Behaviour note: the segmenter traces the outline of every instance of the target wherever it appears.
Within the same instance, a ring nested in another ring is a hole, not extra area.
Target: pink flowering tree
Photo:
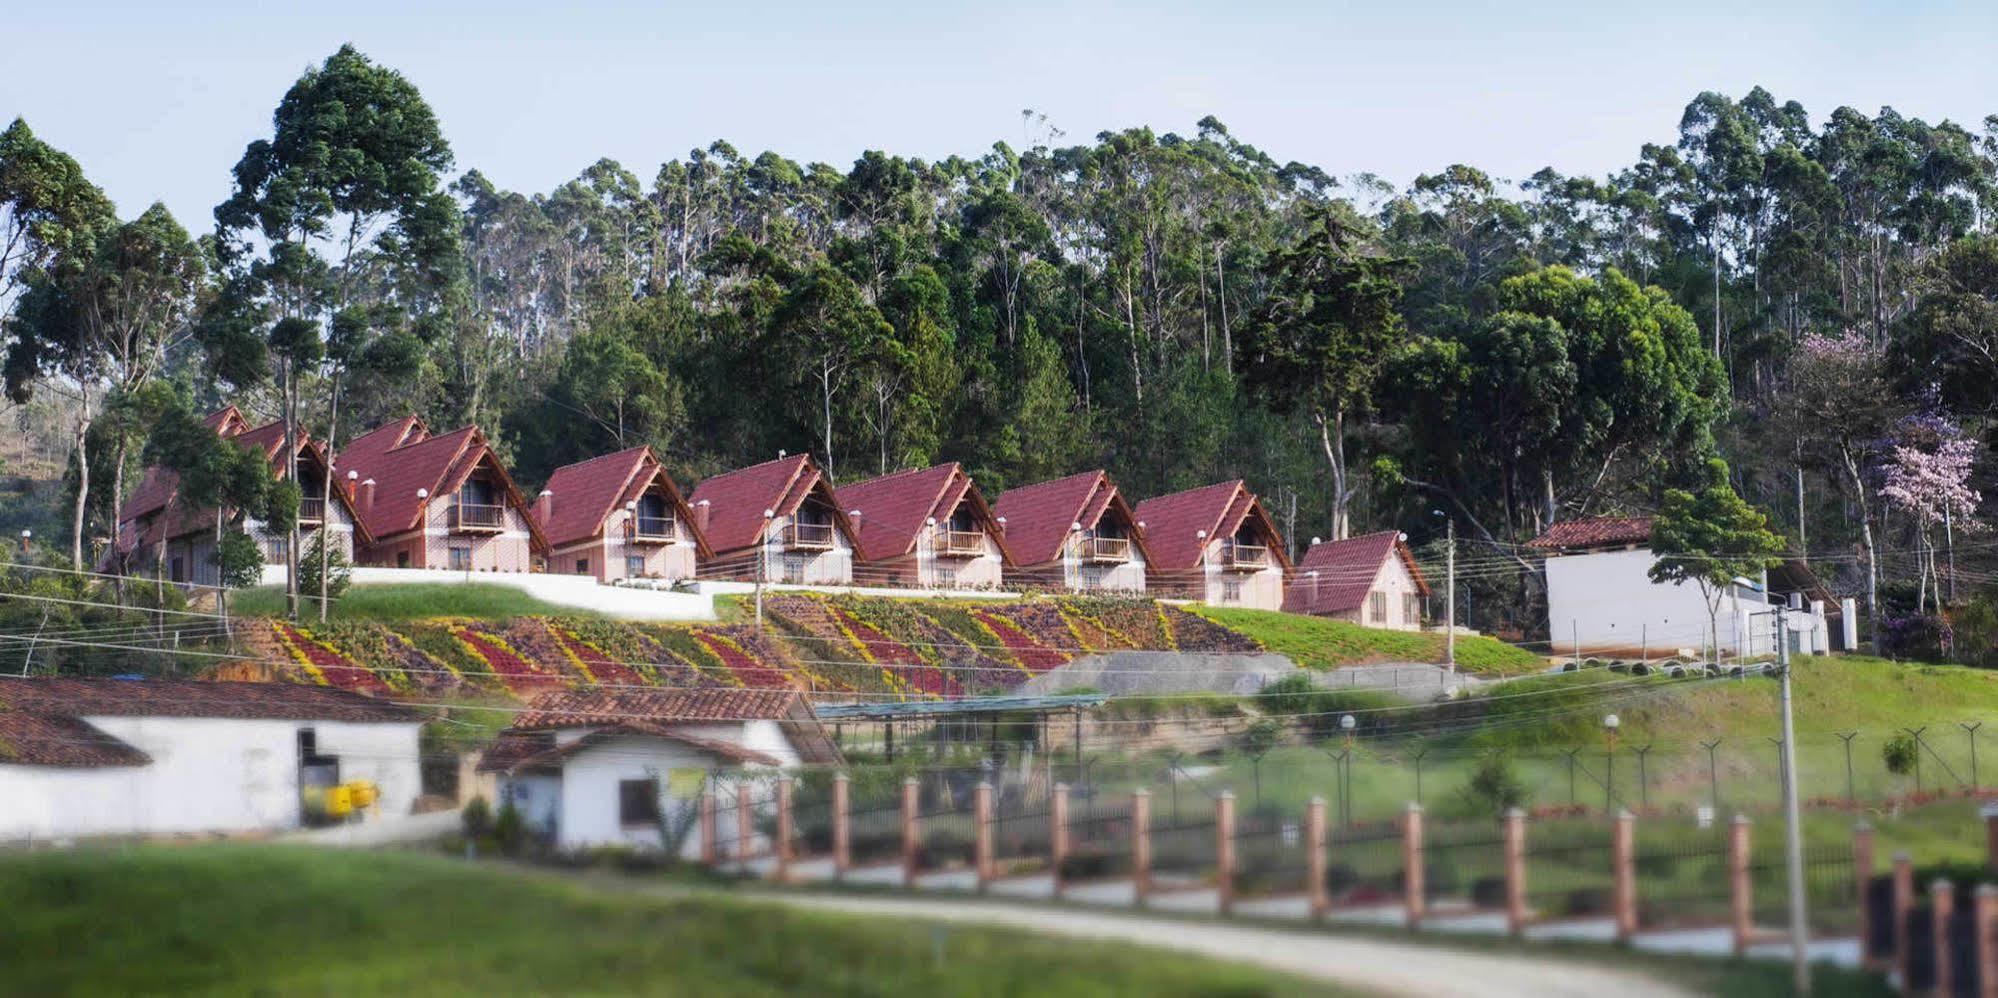
[[[1934,534],[1940,527],[1948,545],[1957,529],[1975,529],[1975,513],[1982,496],[1968,484],[1980,444],[1964,434],[1958,424],[1946,416],[1932,412],[1912,415],[1901,420],[1880,467],[1880,495],[1890,507],[1911,517],[1918,525],[1918,548],[1921,566],[1918,610],[1926,607],[1932,580],[1938,610],[1944,596],[1936,564]]]

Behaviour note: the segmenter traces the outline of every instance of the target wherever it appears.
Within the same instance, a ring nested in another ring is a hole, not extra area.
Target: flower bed
[[[285,645],[306,674],[319,684],[373,695],[391,692],[391,688],[371,671],[357,664],[304,631],[284,622],[274,622],[273,629],[280,642]]]
[[[1065,655],[1042,646],[1010,620],[988,611],[974,610],[971,615],[982,624],[1028,675],[1036,675],[1063,665],[1069,660]]]
[[[456,627],[450,632],[471,653],[480,659],[511,693],[524,700],[562,685],[566,679],[562,676],[549,674],[513,648],[507,640],[499,635],[466,627]]]
[[[792,684],[784,672],[769,667],[744,647],[741,635],[734,635],[717,630],[695,632],[696,639],[703,643],[732,673],[738,685],[751,688],[772,689],[790,688]]]
[[[618,686],[648,685],[650,681],[635,670],[612,658],[601,649],[569,631],[550,625],[549,632],[572,662],[574,667],[591,681],[599,685]]]
[[[954,697],[962,694],[962,686],[947,673],[909,647],[889,638],[874,626],[836,609],[829,612],[854,643],[869,660],[881,666],[884,678],[892,688],[901,687],[900,692],[910,692],[931,697]]]
[[[1250,637],[1228,629],[1202,616],[1184,611],[1176,607],[1164,607],[1162,611],[1170,625],[1174,646],[1180,650],[1196,652],[1255,652],[1264,650],[1260,644]]]

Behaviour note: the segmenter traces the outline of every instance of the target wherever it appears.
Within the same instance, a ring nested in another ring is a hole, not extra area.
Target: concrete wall
[[[293,828],[300,823],[297,735],[302,728],[315,729],[319,754],[339,757],[341,780],[370,779],[381,788],[380,813],[406,815],[420,791],[418,722],[370,723],[184,718],[90,717],[91,724],[147,753],[154,761],[142,767],[72,768],[0,765],[0,841],[12,839],[244,831]]]
[[[1581,653],[1634,653],[1642,649],[1654,657],[1705,648],[1714,629],[1705,595],[1696,583],[1673,584],[1652,583],[1647,574],[1657,558],[1648,547],[1547,557],[1545,564],[1548,587],[1550,641],[1554,655],[1570,654],[1578,644]],[[1774,620],[1765,594],[1747,586],[1721,596],[1717,617],[1718,646],[1722,655],[1774,653]],[[1829,633],[1822,614],[1814,616],[1807,610],[1793,618],[1791,627],[1799,633],[1792,646],[1807,653],[1829,651]]]
[[[619,784],[626,780],[657,779],[663,814],[690,817],[698,796],[673,797],[671,785],[674,770],[704,773],[733,766],[681,742],[636,736],[615,738],[567,757],[559,781],[559,807],[555,817],[555,846],[567,850],[606,846],[658,849],[663,847],[658,824],[625,825],[620,822]],[[797,754],[774,721],[755,721],[746,724],[689,726],[689,733],[748,746],[778,758],[786,766],[797,765]],[[734,836],[734,799],[724,792],[718,823],[724,836]],[[695,855],[698,849],[698,829],[692,829],[683,840],[683,855]],[[558,744],[586,735],[588,729],[570,729],[557,733]]]

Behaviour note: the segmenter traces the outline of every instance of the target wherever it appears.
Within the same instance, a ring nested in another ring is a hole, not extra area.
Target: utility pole
[[[755,607],[755,622],[757,631],[760,636],[764,629],[764,616],[763,593],[769,542],[769,530],[774,517],[774,510],[767,509],[763,511],[765,527],[759,539],[756,552]]]
[[[1789,893],[1790,933],[1795,991],[1801,995],[1810,993],[1811,978],[1807,952],[1808,948],[1796,762],[1791,669],[1785,617],[1786,607],[1780,604],[1775,609],[1778,643],[1778,659],[1781,672],[1781,725],[1783,742],[1784,789],[1783,798],[1786,826],[1786,853]]]
[[[1456,667],[1455,651],[1455,544],[1454,519],[1446,518],[1446,666],[1453,675]]]

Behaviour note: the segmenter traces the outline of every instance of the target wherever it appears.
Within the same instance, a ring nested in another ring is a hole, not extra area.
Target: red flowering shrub
[[[371,671],[355,663],[326,645],[287,623],[276,622],[274,628],[280,639],[312,665],[327,684],[343,689],[371,694],[389,693],[391,688]]]
[[[453,628],[452,634],[486,665],[489,671],[495,674],[511,693],[524,699],[564,684],[565,676],[549,674],[515,652],[501,636],[481,632],[468,627]]]
[[[972,615],[990,629],[1006,649],[1028,673],[1039,674],[1064,664],[1070,659],[1062,653],[1050,650],[1037,642],[1010,620],[988,611],[974,610]]]
[[[769,667],[748,651],[759,643],[752,641],[746,646],[736,635],[717,630],[695,632],[695,637],[724,664],[742,686],[753,688],[778,689],[789,688],[791,684],[785,673]]]
[[[593,679],[600,685],[618,686],[647,684],[647,679],[628,666],[611,658],[600,649],[584,641],[570,632],[551,626],[550,631],[557,642],[586,668]]]

